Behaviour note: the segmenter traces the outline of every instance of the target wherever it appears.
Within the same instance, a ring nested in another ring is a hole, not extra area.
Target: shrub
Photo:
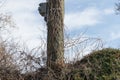
[[[82,60],[78,61],[74,64],[74,68],[69,76],[75,80],[119,80],[120,78],[120,50],[118,49],[108,48],[106,48],[101,50],[90,52],[92,53],[88,55],[83,58]]]

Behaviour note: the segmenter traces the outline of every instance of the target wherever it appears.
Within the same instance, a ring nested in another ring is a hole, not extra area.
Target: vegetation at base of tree
[[[62,79],[59,80],[119,80],[120,78],[120,50],[118,49],[109,48],[105,48],[105,49],[94,51],[89,54],[81,59],[80,61],[77,61],[74,63],[65,64],[68,66],[66,67],[65,68],[63,74],[60,75],[63,75]],[[55,77],[57,78],[53,80],[57,80],[61,77],[59,76],[55,76],[55,73],[51,70],[48,75],[47,72],[48,70],[44,67],[40,68],[33,72],[27,72],[23,74],[22,75],[21,71],[17,68],[10,67],[13,66],[18,66],[16,63],[16,65],[11,62],[10,66],[9,66],[7,67],[2,67],[1,63],[2,64],[4,64],[4,62],[2,62],[12,56],[3,55],[6,56],[1,60],[4,60],[0,62],[1,67],[0,68],[0,78],[3,80],[19,80],[17,79],[22,80],[22,79],[27,80],[43,80],[43,78],[47,73],[47,75],[50,79],[48,80],[52,80],[53,77]],[[1,52],[5,52],[4,50],[5,50],[4,48],[3,51]],[[0,45],[2,45],[1,43]]]

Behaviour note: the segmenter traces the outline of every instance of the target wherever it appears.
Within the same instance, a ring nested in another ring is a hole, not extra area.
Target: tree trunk
[[[48,10],[47,25],[47,31],[48,29],[47,37],[47,67],[51,68],[53,70],[60,68],[63,68],[64,66],[64,0],[48,0]]]

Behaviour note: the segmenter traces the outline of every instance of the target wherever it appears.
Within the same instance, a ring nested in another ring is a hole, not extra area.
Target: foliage
[[[90,54],[84,57],[82,60],[78,61],[74,64],[74,68],[71,73],[72,78],[74,78],[74,80],[119,80],[120,78],[120,51],[119,49],[105,48],[107,49],[97,50],[99,51],[94,51]]]
[[[119,2],[115,4],[116,6],[116,14],[120,14],[120,0],[117,1]]]

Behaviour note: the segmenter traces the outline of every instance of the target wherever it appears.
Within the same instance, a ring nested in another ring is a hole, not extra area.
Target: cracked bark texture
[[[48,0],[48,15],[47,20],[48,18],[47,25],[47,31],[48,29],[47,36],[47,66],[52,69],[54,70],[56,69],[58,70],[64,67],[64,0]]]

